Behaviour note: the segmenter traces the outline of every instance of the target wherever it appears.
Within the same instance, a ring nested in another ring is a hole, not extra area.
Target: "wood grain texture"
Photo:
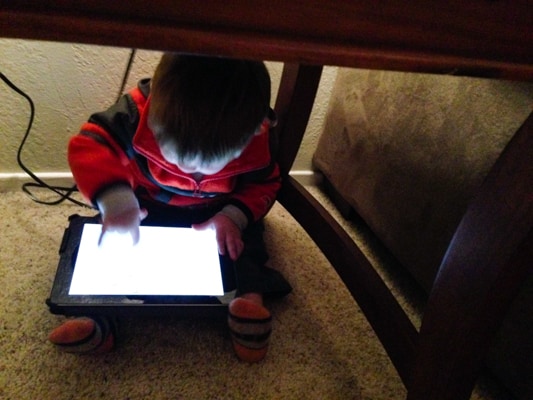
[[[363,68],[374,68],[533,80],[533,9],[531,1],[516,1],[511,4],[505,1],[399,1],[375,2],[346,0],[333,2],[296,0],[292,1],[273,0],[267,3],[255,0],[241,0],[229,2],[172,0],[114,2],[98,0],[88,1],[15,1],[1,5],[0,22],[2,36],[88,43],[162,50],[176,50],[278,61],[325,65],[339,65]]]

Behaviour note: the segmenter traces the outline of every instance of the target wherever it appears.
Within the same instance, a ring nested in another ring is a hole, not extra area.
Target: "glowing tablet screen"
[[[220,265],[215,234],[213,230],[198,231],[188,228],[140,226],[140,241],[134,246],[129,235],[107,233],[100,246],[98,243],[101,232],[101,224],[85,224],[83,230],[70,288],[69,295],[184,295],[220,296],[224,295]]]

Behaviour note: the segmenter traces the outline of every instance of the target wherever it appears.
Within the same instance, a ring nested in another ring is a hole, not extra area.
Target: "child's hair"
[[[198,157],[206,162],[217,160],[243,148],[259,127],[270,109],[270,78],[265,65],[261,62],[171,53],[165,53],[157,67],[151,83],[151,99],[148,122],[160,146],[169,147],[179,161]]]

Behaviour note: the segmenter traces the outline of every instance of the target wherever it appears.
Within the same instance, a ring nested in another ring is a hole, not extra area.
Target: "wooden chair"
[[[533,114],[520,128],[488,175],[481,189],[470,205],[451,242],[436,279],[418,332],[369,262],[339,225],[288,173],[299,147],[315,97],[323,64],[420,72],[444,73],[533,81],[533,7],[526,1],[511,6],[503,2],[471,1],[390,1],[385,4],[366,1],[302,2],[240,0],[231,2],[167,0],[143,2],[13,0],[0,6],[0,34],[5,37],[66,41],[162,50],[175,50],[249,58],[283,61],[285,65],[275,106],[280,120],[278,127],[281,143],[278,159],[284,175],[284,184],[278,199],[305,229],[327,257],[365,314],[389,355],[408,391],[407,399],[458,400],[469,398],[491,339],[525,277],[532,273],[533,247]]]

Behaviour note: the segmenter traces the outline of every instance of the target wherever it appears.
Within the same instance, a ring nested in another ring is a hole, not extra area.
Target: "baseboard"
[[[18,173],[0,173],[0,192],[16,191],[21,189],[21,186],[25,183],[34,181],[29,175],[23,172]],[[35,173],[36,176],[50,186],[62,186],[69,187],[73,185],[74,181],[71,172],[42,172],[40,173]]]
[[[323,176],[320,172],[307,170],[290,170],[289,175],[296,179],[299,183],[305,186],[317,186],[321,184]]]
[[[19,190],[24,183],[34,181],[31,177],[25,173],[21,172],[15,173],[0,173],[0,192],[14,191]],[[74,183],[72,175],[70,172],[43,172],[34,174],[50,186],[72,186]],[[301,184],[305,186],[318,186],[322,181],[322,174],[315,171],[305,170],[292,170],[289,174],[293,177]]]

